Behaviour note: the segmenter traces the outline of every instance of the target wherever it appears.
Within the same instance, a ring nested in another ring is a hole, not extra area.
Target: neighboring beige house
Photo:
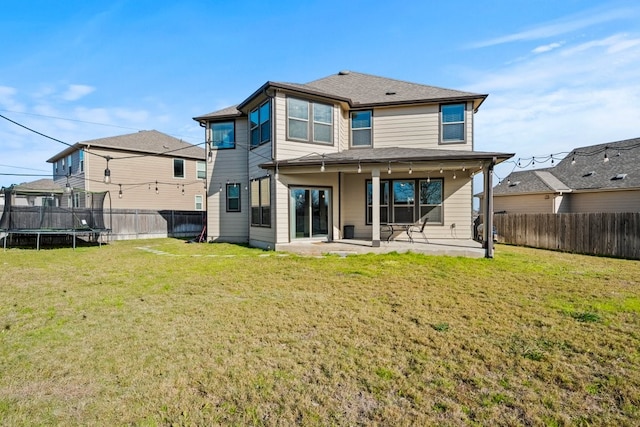
[[[370,240],[373,246],[379,246],[384,224],[411,224],[427,220],[426,235],[433,238],[472,238],[472,174],[489,170],[496,164],[510,158],[512,154],[474,151],[474,115],[487,95],[440,88],[348,71],[341,72],[306,84],[267,82],[240,104],[194,118],[205,128],[207,141],[208,223],[208,239],[215,241],[247,242],[252,246],[275,249],[294,241],[333,240],[348,238]]]
[[[109,191],[110,201],[105,203],[105,208],[118,209],[179,210],[187,211],[206,210],[206,194],[205,183],[206,173],[205,152],[202,148],[154,130],[79,142],[51,157],[47,162],[53,163],[53,175],[55,183],[65,189],[69,187],[88,192],[96,192]],[[70,191],[62,201],[62,206],[84,207],[84,191]]]
[[[616,212],[640,212],[640,138],[576,148],[553,168],[513,172],[494,188],[494,211],[508,213],[593,213]]]
[[[3,191],[0,195],[2,198],[0,204],[4,205],[5,193],[14,199],[10,202],[14,206],[52,206],[50,207],[60,206],[64,193],[64,188],[57,184],[52,179],[40,179],[34,181],[13,185],[7,188],[7,192]]]

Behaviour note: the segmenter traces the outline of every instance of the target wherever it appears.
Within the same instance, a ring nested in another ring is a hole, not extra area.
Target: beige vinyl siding
[[[428,237],[445,239],[450,238],[466,239],[471,237],[472,210],[470,201],[472,196],[472,181],[468,179],[452,179],[453,174],[447,171],[440,177],[444,178],[443,185],[443,225],[428,225],[425,231]],[[366,180],[372,178],[368,173],[344,175],[342,204],[343,225],[354,225],[355,239],[371,239],[372,233],[371,225],[366,225]],[[380,180],[393,179],[426,179],[426,177],[404,174],[393,174],[388,177],[383,173]]]
[[[503,196],[494,196],[494,202],[493,204],[494,212],[499,212],[504,211],[507,213],[554,213],[554,194],[529,194],[531,195]]]
[[[591,213],[618,212],[640,212],[640,190],[619,190],[617,191],[606,191],[596,192],[570,193],[570,200],[571,212],[580,213],[580,212]]]
[[[250,226],[249,231],[249,243],[254,246],[264,248],[274,249],[276,223],[274,215],[274,195],[273,178],[271,181],[271,227]],[[273,143],[269,142],[250,150],[248,154],[249,158],[248,167],[249,179],[258,179],[267,175],[268,171],[259,167],[260,164],[271,161],[272,156],[271,152]],[[250,205],[248,214],[250,219]]]
[[[287,140],[287,112],[286,108],[287,100],[286,95],[282,93],[278,93],[274,99],[275,109],[275,114],[276,158],[281,160],[301,157],[313,153],[329,153],[338,151],[340,132],[339,124],[340,120],[339,107],[333,106],[333,144],[328,144],[316,143],[292,140]],[[303,97],[295,96],[296,99],[303,99],[312,102],[322,102],[309,99]]]
[[[439,144],[439,133],[440,109],[439,105],[435,105],[385,108],[375,109],[373,115],[373,143],[375,148],[389,147],[446,149],[457,150],[472,150],[473,127],[472,123],[473,113],[466,110],[466,143]]]
[[[340,106],[338,117],[339,139],[339,144],[338,146],[340,151],[349,149],[350,145],[350,115],[348,110],[342,109]]]
[[[206,197],[203,179],[196,179],[196,159],[184,159],[185,173],[185,178],[174,178],[173,159],[178,157],[171,156],[137,155],[140,153],[122,152],[88,147],[85,151],[85,167],[86,189],[93,192],[110,191],[111,209],[142,209],[165,210],[195,210],[195,195]],[[111,184],[103,183],[106,159],[88,153],[90,152],[103,156],[110,156],[109,168],[111,172]],[[119,184],[122,184],[123,198],[118,198]],[[158,180],[158,194],[154,191]],[[184,196],[182,190],[184,184]],[[105,207],[109,203],[108,198]]]
[[[208,183],[209,193],[207,203],[208,220],[207,233],[208,241],[248,242],[249,236],[249,215],[250,211],[248,186],[249,181],[247,157],[248,131],[248,122],[246,118],[235,120],[236,149],[212,150],[212,162],[207,164]],[[240,192],[241,212],[226,212],[226,186],[227,182],[240,184]]]

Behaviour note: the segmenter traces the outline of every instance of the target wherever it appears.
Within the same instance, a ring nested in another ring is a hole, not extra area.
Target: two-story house
[[[107,208],[118,209],[182,210],[184,211],[206,210],[206,194],[205,183],[206,173],[205,152],[203,148],[154,130],[79,142],[56,154],[46,161],[52,164],[54,182],[67,190],[67,197],[62,199],[61,206],[85,207],[86,202],[84,193],[109,191],[110,199]]]
[[[346,71],[304,84],[267,82],[239,104],[194,118],[205,130],[207,143],[208,221],[208,239],[215,241],[249,242],[252,246],[274,249],[298,240],[335,240],[346,238],[369,240],[373,246],[379,246],[383,224],[408,224],[426,221],[427,234],[434,238],[472,238],[472,176],[483,171],[490,177],[494,165],[510,158],[512,154],[474,151],[473,116],[487,96]]]

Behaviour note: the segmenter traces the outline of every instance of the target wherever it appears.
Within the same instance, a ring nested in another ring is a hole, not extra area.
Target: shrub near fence
[[[111,225],[111,240],[122,240],[142,238],[181,237],[194,237],[199,236],[203,229],[206,219],[206,211],[181,211],[165,210],[161,211],[129,209],[115,209],[105,215],[107,226]]]
[[[585,254],[617,257],[631,259],[640,259],[640,213],[569,213],[565,214],[500,214],[494,215],[494,222],[501,240],[505,243],[538,248]]]

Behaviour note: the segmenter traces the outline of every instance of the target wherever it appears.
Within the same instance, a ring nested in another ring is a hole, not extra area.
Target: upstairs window
[[[288,130],[288,138],[293,140],[310,141],[317,143],[322,143],[331,144],[333,141],[333,107],[330,105],[315,103],[293,98],[287,98]]]
[[[250,123],[250,143],[252,148],[261,145],[270,141],[271,126],[270,115],[270,102],[268,101],[259,107],[251,111],[249,115]]]
[[[197,161],[196,164],[197,175],[196,178],[199,179],[205,179],[206,177],[206,163],[203,161]]]
[[[456,143],[465,141],[465,104],[450,104],[441,106],[441,143]]]
[[[174,178],[185,178],[185,167],[184,160],[182,159],[173,159]]]
[[[216,149],[231,149],[235,148],[235,122],[229,121],[230,122],[210,123],[210,134],[211,148]]]
[[[369,111],[353,111],[351,114],[351,145],[355,147],[365,147],[372,146],[372,111],[368,110]]]

